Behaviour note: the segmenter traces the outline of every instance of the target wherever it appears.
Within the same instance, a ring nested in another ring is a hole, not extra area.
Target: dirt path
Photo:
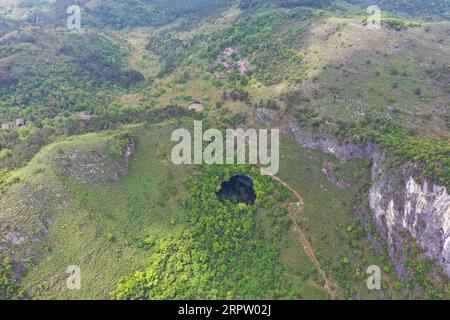
[[[329,280],[326,274],[321,267],[319,262],[314,252],[314,250],[305,233],[299,226],[296,220],[296,213],[300,213],[300,208],[304,203],[301,196],[299,192],[297,191],[284,181],[280,178],[272,175],[272,178],[280,183],[288,189],[296,196],[297,202],[291,203],[287,203],[287,208],[292,220],[294,228],[299,237],[299,239],[302,245],[307,252],[311,259],[311,260],[321,275],[324,281],[324,285],[323,287],[330,295],[334,300],[336,297]],[[292,207],[296,207],[293,210]]]

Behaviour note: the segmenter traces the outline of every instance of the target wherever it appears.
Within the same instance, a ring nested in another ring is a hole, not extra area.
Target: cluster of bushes
[[[397,31],[402,31],[412,27],[419,27],[422,25],[419,22],[407,21],[406,20],[394,17],[382,17],[381,20],[382,25],[390,29]],[[366,17],[363,21],[364,24],[367,24],[367,19]]]
[[[272,99],[264,99],[266,100],[262,100],[258,103],[254,103],[253,106],[255,108],[264,108],[274,110],[278,110],[280,107],[277,101]]]
[[[207,253],[199,248],[189,233],[185,233],[179,238],[168,237],[157,244],[150,259],[145,270],[141,271],[137,271],[130,276],[121,279],[113,295],[115,299],[123,300],[129,299],[165,300],[168,299],[212,299],[216,298],[213,288],[218,285],[214,281],[213,274],[207,263]]]
[[[190,40],[189,43],[185,43],[175,37],[170,33],[161,33],[151,38],[146,48],[156,53],[160,56],[160,62],[162,66],[158,74],[158,78],[167,75],[180,65],[183,60],[187,57],[188,53],[188,48],[192,46],[197,42],[197,38]]]
[[[22,137],[19,133],[15,132],[0,133],[0,150],[6,150],[4,157],[0,157],[0,168],[10,169],[21,166],[28,161],[39,151],[41,147],[51,142],[56,137],[51,131],[44,129],[34,129],[26,137]]]
[[[448,278],[442,270],[434,270],[436,269],[431,261],[424,256],[423,250],[419,248],[412,238],[408,233],[406,236],[408,244],[404,246],[403,253],[405,258],[403,265],[405,272],[408,276],[399,283],[399,286],[412,290],[418,290],[418,287],[428,296],[434,299],[448,299],[450,293],[448,285],[449,285]]]
[[[13,279],[12,274],[12,264],[10,260],[0,256],[0,300],[9,300],[18,298],[19,290],[17,282]]]
[[[412,22],[408,22],[404,20],[397,18],[383,18],[381,22],[389,28],[398,31],[400,31],[408,29],[410,27],[416,27],[421,25],[418,23]]]
[[[124,68],[125,64],[124,58],[129,54],[127,50],[122,44],[103,35],[91,34],[80,36],[72,35],[69,41],[60,48],[59,52],[66,56],[72,58],[72,62],[75,62],[77,66],[91,77],[95,83],[110,83],[118,85],[122,87],[128,87],[142,80],[144,77],[137,72]]]
[[[301,127],[306,127],[319,128],[326,120],[320,116],[317,112],[310,108],[305,107],[300,110],[295,110],[293,113],[295,118],[298,122]]]

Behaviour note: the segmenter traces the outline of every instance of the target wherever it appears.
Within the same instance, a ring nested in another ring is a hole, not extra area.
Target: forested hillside
[[[450,207],[448,192],[450,185],[450,21],[448,0],[367,1],[363,0],[218,0],[81,0],[81,30],[66,29],[68,0],[0,1],[0,299],[449,299],[450,261],[444,243],[450,239],[445,223]],[[193,120],[202,120],[205,128],[275,128],[281,131],[280,173],[272,177],[262,176],[256,166],[175,166],[171,161],[171,131],[181,127],[191,130]],[[256,199],[251,203],[223,187],[237,176],[248,178]],[[66,267],[78,264],[83,271],[82,291],[67,290],[65,286]],[[382,268],[381,290],[368,290],[365,270],[372,264]],[[382,12],[381,29],[369,30],[367,6],[377,4]]]
[[[0,90],[2,95],[1,108],[3,121],[19,116],[19,113],[25,114],[39,125],[41,119],[51,117],[66,111],[78,111],[88,109],[94,110],[96,107],[93,103],[98,92],[108,84],[108,90],[114,90],[114,87],[125,88],[142,80],[142,75],[126,68],[125,63],[128,50],[120,41],[104,34],[89,31],[75,36],[67,34],[59,34],[51,30],[45,31],[37,29],[25,29],[2,38],[2,70]]]
[[[356,4],[367,7],[374,4],[385,10],[415,18],[423,18],[427,20],[448,20],[450,17],[450,2],[446,0],[425,1],[421,0],[400,0],[396,1],[382,0],[373,1],[363,0],[347,0],[347,2]]]

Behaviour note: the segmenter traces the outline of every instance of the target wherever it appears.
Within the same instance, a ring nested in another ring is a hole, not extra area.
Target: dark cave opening
[[[256,200],[256,194],[255,192],[252,178],[244,175],[235,175],[228,181],[226,181],[221,184],[221,188],[217,194],[218,198],[222,201],[228,200],[237,203],[244,203],[248,205],[254,205]]]

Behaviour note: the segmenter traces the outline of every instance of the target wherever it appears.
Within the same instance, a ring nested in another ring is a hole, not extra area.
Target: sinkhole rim
[[[224,203],[228,200],[238,203],[243,203],[249,205],[254,205],[257,199],[256,192],[254,186],[254,179],[250,176],[243,174],[235,174],[227,180],[222,181],[220,185],[221,186],[220,190],[216,192],[216,195],[219,200]]]

